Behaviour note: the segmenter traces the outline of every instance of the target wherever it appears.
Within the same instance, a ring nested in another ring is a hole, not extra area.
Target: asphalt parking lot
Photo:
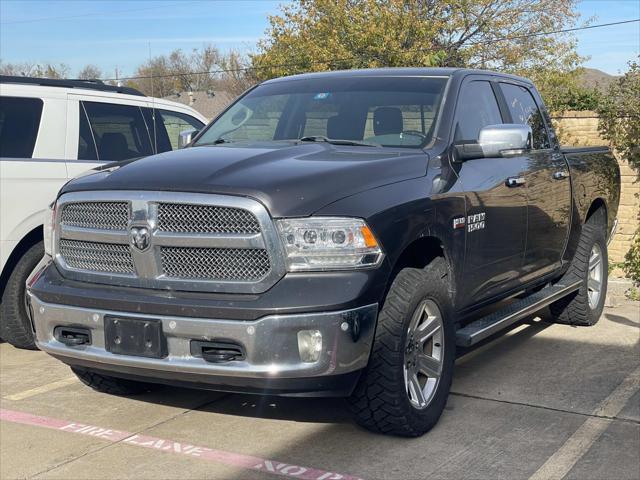
[[[321,480],[357,478],[372,479],[456,478],[481,479],[559,478],[578,479],[640,479],[640,303],[627,302],[607,310],[594,328],[574,328],[532,319],[459,358],[451,396],[442,419],[433,431],[419,439],[400,439],[371,434],[352,424],[340,400],[269,398],[168,388],[138,397],[122,398],[96,393],[78,382],[67,367],[42,353],[17,350],[7,344],[0,344],[1,417],[0,424],[0,475],[3,479],[26,478],[88,479],[93,478],[183,479],[187,478],[236,479],[288,477]]]

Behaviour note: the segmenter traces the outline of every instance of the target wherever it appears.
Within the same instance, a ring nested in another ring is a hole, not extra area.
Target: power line
[[[577,31],[619,25],[640,22],[640,18],[634,19],[614,22],[571,28],[548,32],[540,32],[516,36],[498,38],[490,41],[478,42],[470,42],[469,44],[473,45],[475,44],[490,43],[498,41],[511,40],[523,39],[532,37],[556,34],[569,33]]]
[[[205,71],[166,74],[158,75],[150,75],[123,77],[118,79],[110,78],[105,80],[109,81],[120,80],[135,80],[180,77],[195,75],[211,75],[238,72],[242,72],[268,69],[273,68],[280,68],[302,66],[300,62],[294,63],[270,64],[259,66],[242,67],[225,69],[217,69]],[[520,40],[533,37],[567,33],[584,30],[634,23],[640,22],[640,18],[635,19],[564,29],[552,31],[531,33],[530,34],[500,37],[495,39],[473,42],[469,42],[468,45],[476,45],[492,43],[510,40]],[[321,60],[305,62],[305,65],[324,64],[324,63],[333,64],[362,57],[351,56],[349,57],[337,57]],[[407,49],[401,53],[430,51],[430,48],[421,48],[417,49]],[[369,54],[367,58],[374,58],[377,56]]]

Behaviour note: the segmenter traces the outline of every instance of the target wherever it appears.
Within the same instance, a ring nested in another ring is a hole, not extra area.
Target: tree
[[[606,94],[601,100],[598,112],[600,118],[599,129],[603,137],[611,142],[616,149],[626,158],[630,166],[640,173],[640,57],[635,61],[629,62],[629,70],[622,76],[611,83]]]
[[[218,63],[221,70],[225,70],[220,76],[218,83],[219,89],[230,93],[236,97],[258,82],[246,58],[239,53],[233,50],[228,53],[221,56]]]
[[[5,63],[0,65],[0,74],[4,75],[23,76],[58,79],[67,77],[70,71],[69,66],[63,63],[56,65],[49,63],[45,63],[41,64],[37,63],[24,62],[22,63]]]
[[[83,69],[79,71],[78,76],[79,79],[89,80],[96,79],[100,79],[103,75],[101,70],[98,66],[91,64],[87,64]]]
[[[160,55],[152,58],[136,69],[135,77],[142,77],[133,79],[134,86],[146,94],[158,97],[166,97],[177,92],[190,91],[203,91],[221,89],[227,90],[234,94],[238,94],[252,84],[252,78],[244,73],[245,61],[239,53],[234,51],[222,53],[212,45],[206,45],[199,49],[193,49],[190,53],[186,53],[179,49],[175,50],[168,55]]]
[[[144,94],[159,97],[165,97],[182,90],[176,80],[175,72],[171,72],[168,64],[168,60],[166,56],[162,55],[150,59],[138,67],[134,75],[139,78],[133,79],[127,83],[143,92]]]
[[[542,35],[546,32],[565,29],[576,25],[579,18],[576,8],[577,0],[297,0],[281,7],[281,14],[269,17],[270,26],[267,31],[267,37],[258,43],[258,53],[251,57],[257,78],[263,79],[309,71],[379,67],[416,66],[440,66],[486,68],[526,75],[538,83],[544,96],[550,96],[550,109],[556,109],[555,98],[547,94],[548,90],[562,86],[568,90],[582,59],[576,54],[574,38],[567,34]]]
[[[640,56],[637,60],[629,62],[629,70],[610,85],[607,93],[603,96],[598,109],[599,119],[599,129],[603,137],[611,142],[613,146],[627,161],[630,167],[636,170],[640,179]],[[626,255],[623,267],[626,273],[634,280],[636,284],[640,286],[640,226],[635,235],[635,239],[629,251]],[[640,212],[638,212],[638,219],[640,225]]]

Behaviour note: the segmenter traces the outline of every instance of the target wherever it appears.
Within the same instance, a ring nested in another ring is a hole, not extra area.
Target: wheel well
[[[607,210],[606,204],[603,199],[597,197],[591,204],[585,218],[585,223],[589,221],[593,223],[600,224],[606,230],[608,225]]]
[[[445,257],[444,250],[441,241],[435,237],[423,237],[414,241],[405,248],[395,265],[393,271],[396,273],[403,268],[424,268],[437,257]]]
[[[428,265],[435,259],[441,257],[447,260],[447,257],[441,241],[436,237],[427,236],[417,239],[408,245],[403,251],[398,259],[395,263],[388,281],[386,287],[383,298],[383,303],[393,282],[400,271],[404,268],[416,268],[420,269],[424,268]]]
[[[4,292],[8,279],[16,265],[25,252],[34,245],[43,240],[43,226],[38,226],[32,230],[19,242],[10,255],[0,275],[0,299]]]

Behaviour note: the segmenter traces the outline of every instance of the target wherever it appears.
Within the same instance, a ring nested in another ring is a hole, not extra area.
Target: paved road
[[[532,320],[459,358],[450,400],[436,429],[419,439],[399,439],[370,434],[353,425],[339,400],[264,398],[167,388],[137,398],[121,398],[95,393],[75,380],[68,368],[40,352],[19,351],[6,344],[0,345],[0,387],[2,415],[0,422],[0,477],[75,479],[100,478],[177,479],[265,479],[280,476],[325,480],[345,478],[386,479],[443,478],[504,479],[640,479],[640,303],[628,303],[606,311],[598,325],[592,328],[575,328]]]

